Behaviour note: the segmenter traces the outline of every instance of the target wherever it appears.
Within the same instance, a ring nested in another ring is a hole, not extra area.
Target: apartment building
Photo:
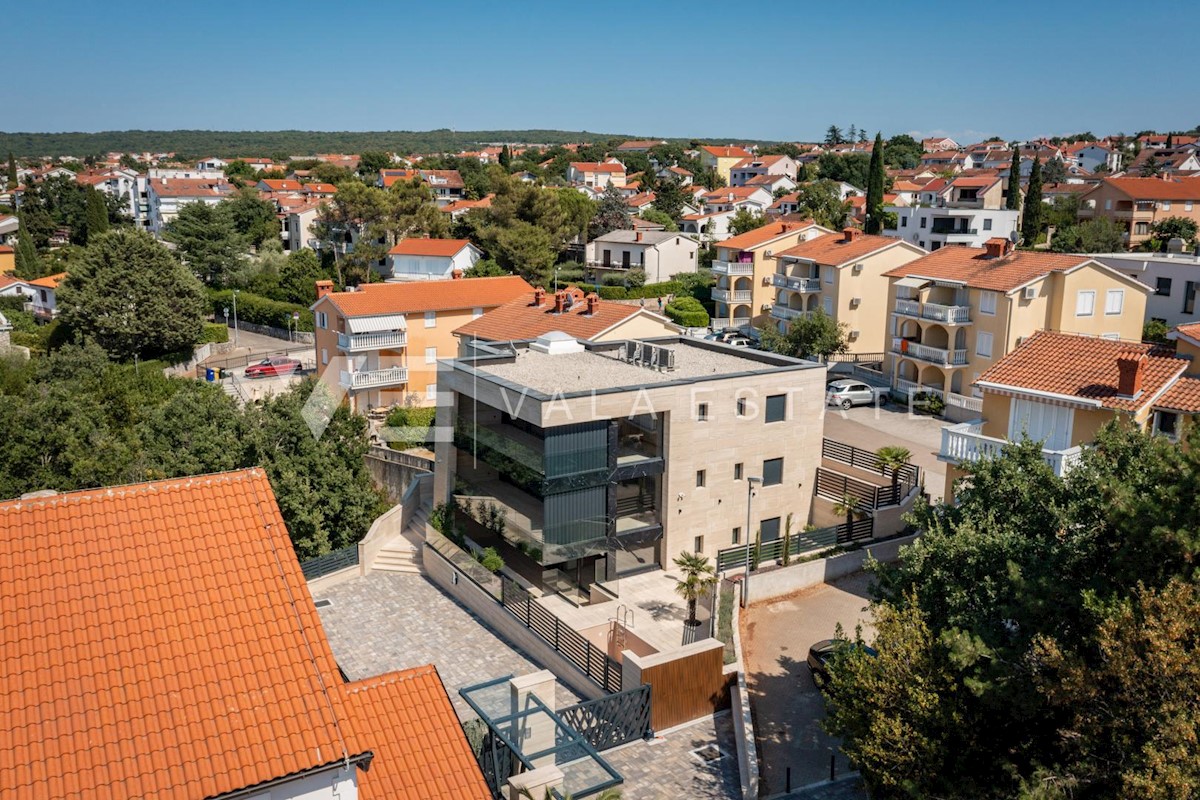
[[[1028,438],[1042,443],[1042,457],[1057,476],[1065,475],[1078,461],[1083,447],[1092,442],[1101,426],[1114,419],[1123,419],[1146,431],[1179,441],[1200,413],[1200,379],[1196,360],[1183,357],[1185,349],[1200,341],[1180,333],[1180,354],[1167,347],[1136,342],[1124,342],[1076,334],[1038,332],[982,374],[976,383],[982,395],[982,418],[944,429],[938,460],[948,463],[945,497],[952,501],[955,482],[964,475],[963,466],[982,457],[997,455],[1005,444]]]
[[[626,166],[615,159],[603,162],[571,162],[568,166],[566,177],[568,182],[582,186],[603,189],[610,185],[619,188],[624,187],[627,181]]]
[[[997,174],[985,175],[965,175],[930,183],[917,192],[917,204],[908,206],[896,204],[887,206],[886,210],[896,215],[897,227],[883,230],[884,235],[903,239],[931,252],[949,244],[981,247],[988,239],[999,237],[1014,239],[1017,234],[1020,212],[1004,208],[1008,179]]]
[[[435,499],[499,507],[506,521],[500,533],[468,524],[468,532],[479,544],[497,546],[509,567],[543,590],[585,595],[591,584],[669,566],[682,551],[710,555],[760,534],[765,542],[780,538],[789,513],[801,525],[808,521],[821,446],[825,370],[824,365],[687,338],[672,337],[641,342],[584,343],[558,331],[539,338],[439,364],[437,425],[455,435],[438,439]],[[754,489],[752,530],[747,531],[749,479],[762,479]]]
[[[1097,261],[1138,280],[1149,287],[1151,292],[1147,300],[1146,320],[1158,320],[1172,327],[1200,321],[1200,309],[1197,302],[1197,295],[1200,288],[1200,256],[1182,252],[1161,253],[1117,253],[1092,255]]]
[[[698,158],[703,168],[713,170],[728,184],[730,183],[731,171],[734,166],[745,159],[752,158],[753,154],[744,148],[732,145],[725,146],[703,146],[699,148]]]
[[[1184,217],[1200,223],[1200,177],[1180,178],[1157,178],[1122,177],[1107,179],[1082,196],[1078,216],[1082,220],[1106,217],[1125,229],[1127,245],[1133,248],[1150,238],[1153,224],[1172,217]]]
[[[147,229],[156,236],[161,236],[165,228],[177,215],[184,205],[196,202],[215,205],[234,195],[234,187],[222,179],[198,178],[174,178],[160,177],[148,180],[146,184],[147,212]]]
[[[794,222],[778,221],[718,242],[716,257],[712,263],[712,271],[718,282],[711,294],[715,303],[713,322],[714,327],[763,325],[770,322],[770,312],[775,304],[774,274],[775,270],[774,254],[816,237],[834,232],[811,221]]]
[[[588,243],[586,261],[588,269],[602,275],[620,275],[634,268],[645,270],[647,282],[655,283],[666,281],[676,274],[696,272],[699,243],[693,238],[679,232],[622,230],[610,231]]]
[[[798,173],[798,165],[795,160],[786,155],[771,155],[767,156],[756,156],[744,159],[731,166],[729,182],[733,187],[749,185],[753,180],[770,176],[785,178],[795,181]]]
[[[884,274],[927,255],[921,248],[899,239],[865,234],[854,228],[846,228],[843,232],[821,235],[774,254],[776,269],[771,278],[775,293],[771,316],[776,322],[780,331],[786,333],[792,320],[820,311],[846,326],[850,353],[884,353],[888,331],[888,279]]]
[[[1039,330],[1075,333],[1117,340],[1140,341],[1148,291],[1146,285],[1089,257],[1036,251],[1013,251],[1007,239],[990,240],[985,248],[947,247],[884,274],[890,281],[888,300],[891,339],[885,367],[895,389],[938,393],[950,407],[977,412],[979,392],[971,387],[988,369]]]
[[[333,292],[331,281],[317,282],[317,300],[312,306],[315,322],[315,348],[318,377],[348,393],[350,405],[356,412],[399,404],[432,405],[436,398],[437,359],[454,357],[459,346],[453,331],[490,310],[534,290],[519,276],[503,276],[403,283],[374,283],[361,285],[355,292]]]

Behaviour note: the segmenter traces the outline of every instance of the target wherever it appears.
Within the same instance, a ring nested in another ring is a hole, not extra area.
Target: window
[[[425,347],[425,364],[435,364],[437,359],[437,347]]]
[[[709,407],[708,403],[699,403],[697,406],[697,420],[703,422],[709,419],[708,413]]]
[[[1105,210],[1111,210],[1112,208],[1112,200],[1110,199],[1106,199],[1105,202]]]
[[[920,228],[925,229],[927,226],[927,218],[923,216],[920,220]]]
[[[786,420],[786,406],[787,394],[780,394],[766,397],[765,420],[766,423],[780,422]]]
[[[760,522],[760,536],[763,543],[779,539],[780,529],[780,517],[765,519]]]
[[[1171,293],[1172,279],[1170,278],[1160,276],[1156,278],[1155,295],[1162,296],[1169,296]]]
[[[1171,200],[1164,200],[1162,203],[1162,211],[1171,211]]]
[[[900,227],[905,228],[907,227],[907,222],[908,218],[906,217],[900,217]]]
[[[1193,212],[1193,201],[1187,200],[1184,205],[1184,210],[1187,212]]]
[[[772,459],[764,460],[762,476],[764,486],[777,485],[782,483],[783,464],[783,458]]]
[[[696,484],[697,488],[702,488],[706,486],[706,470],[698,470],[696,473]]]
[[[740,543],[741,535],[741,527],[734,527],[732,530],[731,540],[731,544],[736,545]]]
[[[476,319],[483,315],[483,309],[480,307],[475,307],[472,311],[472,319]]]
[[[1082,290],[1077,293],[1076,316],[1090,316],[1094,313],[1095,297],[1095,291],[1089,290]]]
[[[744,464],[741,462],[739,462],[734,465],[734,480],[742,480],[744,476]]]
[[[1164,436],[1172,440],[1176,440],[1178,428],[1178,413],[1160,410],[1155,412],[1154,417],[1154,432]]]
[[[321,353],[321,361],[323,365],[328,365],[328,348],[322,348]]]
[[[830,266],[825,266],[823,269],[823,275],[824,283],[828,284],[832,284],[834,281],[834,267]]]
[[[980,291],[979,307],[980,313],[988,315],[996,315],[997,295],[995,291]]]
[[[922,249],[926,247],[926,243],[924,240],[920,240],[922,241],[919,241],[919,245]]]
[[[736,410],[737,416],[742,417],[746,416],[747,405],[745,398],[739,398],[736,402]]]
[[[828,316],[833,316],[833,301],[832,297],[826,296],[823,301],[823,305],[824,313]]]
[[[424,328],[432,328],[436,327],[437,317],[436,311],[426,311],[424,314]]]
[[[983,230],[988,231],[992,230],[992,218],[984,218],[983,223]]]
[[[318,327],[325,330],[328,326],[327,321],[327,314],[324,312],[317,312],[316,317],[316,322]]]
[[[992,354],[993,338],[991,333],[981,331],[977,333],[976,342],[976,351],[977,355],[990,358]]]
[[[703,552],[704,544],[704,538],[702,535],[694,537],[694,554],[700,554]]]
[[[437,396],[437,389],[436,384],[429,384],[426,388],[426,400],[436,400]]]
[[[1197,290],[1197,283],[1192,281],[1187,281],[1185,287],[1183,309],[1183,313],[1188,314],[1194,313],[1195,307],[1195,302]]]
[[[1134,231],[1135,235],[1148,235],[1150,231],[1149,222],[1136,222]]]
[[[1122,313],[1124,292],[1122,289],[1109,289],[1106,294],[1106,298],[1105,315],[1118,315]]]

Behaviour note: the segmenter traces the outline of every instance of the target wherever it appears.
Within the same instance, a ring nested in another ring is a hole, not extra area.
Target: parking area
[[[825,715],[824,699],[813,682],[806,660],[810,645],[833,636],[838,622],[851,637],[857,624],[864,623],[864,634],[869,637],[867,608],[870,577],[859,572],[832,584],[825,584],[772,602],[755,604],[742,612],[741,633],[764,788],[763,797],[783,793],[787,787],[787,772],[790,767],[792,789],[829,779],[830,758],[833,754],[837,776],[849,772],[850,764],[837,748],[838,742],[819,727]]]
[[[944,494],[946,465],[936,460],[941,444],[941,430],[954,423],[928,416],[912,414],[903,406],[889,404],[885,406],[858,406],[844,411],[837,408],[826,408],[824,422],[824,437],[872,451],[888,445],[903,446],[910,450],[912,463],[920,467],[925,476],[926,490],[935,501]]]

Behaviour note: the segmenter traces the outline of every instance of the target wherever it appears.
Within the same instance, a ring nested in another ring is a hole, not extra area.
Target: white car
[[[889,389],[877,387],[852,379],[839,379],[827,384],[827,405],[848,409],[857,405],[886,404]]]

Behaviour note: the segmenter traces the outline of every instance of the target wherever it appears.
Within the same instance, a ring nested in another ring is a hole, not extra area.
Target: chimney
[[[985,253],[987,258],[994,259],[1002,257],[1010,252],[1011,242],[1003,237],[993,237],[985,242]]]
[[[862,233],[857,229],[852,227],[846,227],[843,231],[844,237],[843,241],[847,243],[855,241]]]
[[[641,231],[637,231],[635,235],[635,241],[640,243],[643,239],[643,232]]]
[[[1145,352],[1134,350],[1122,350],[1117,357],[1117,365],[1119,373],[1118,386],[1118,395],[1125,398],[1136,398],[1141,392],[1146,356]]]
[[[316,292],[316,297],[318,300],[332,293],[333,289],[333,282],[328,280],[321,280],[315,282]]]
[[[463,270],[459,268],[456,268],[452,270],[451,276],[452,280],[461,280],[464,274]]]
[[[554,310],[555,315],[563,313],[566,305],[567,292],[564,290],[560,290],[555,293]]]
[[[539,286],[534,289],[534,297],[533,304],[535,307],[539,307],[543,305],[545,301],[545,296],[546,294],[545,289]]]
[[[600,299],[595,292],[592,292],[587,294],[585,298],[586,304],[586,316],[592,316],[597,312]]]

